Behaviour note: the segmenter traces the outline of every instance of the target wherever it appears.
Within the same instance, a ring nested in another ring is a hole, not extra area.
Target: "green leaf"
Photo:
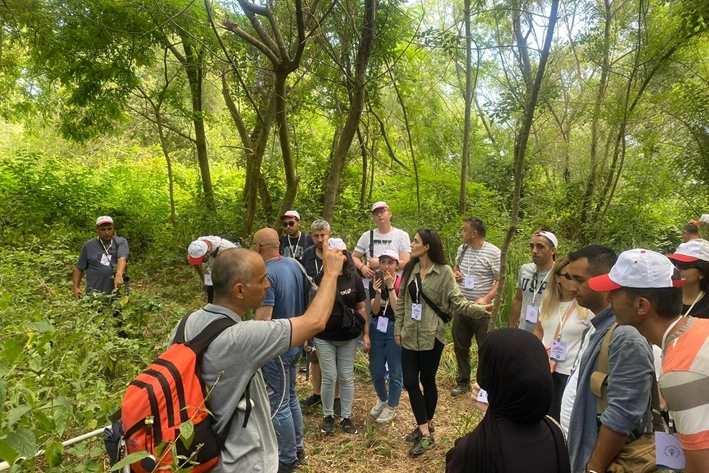
[[[5,403],[5,399],[7,391],[6,386],[4,379],[0,379],[0,405],[4,405]]]
[[[44,322],[34,322],[24,323],[25,327],[36,331],[42,333],[49,332],[53,332],[55,329],[50,323],[42,321]]]
[[[188,450],[193,442],[194,436],[194,426],[193,421],[189,420],[180,425],[180,437],[182,442]]]
[[[45,457],[49,465],[53,467],[58,466],[62,463],[63,447],[62,443],[57,441],[51,441],[47,446],[45,452]]]
[[[28,459],[31,459],[37,451],[36,440],[34,433],[27,429],[23,428],[19,428],[14,432],[7,435],[7,443],[22,456]]]
[[[67,409],[62,406],[55,408],[53,415],[54,422],[57,435],[61,436],[64,432],[69,418],[69,413]]]
[[[8,340],[4,343],[3,348],[2,354],[5,359],[10,366],[15,362],[22,352],[23,348],[23,344],[20,340],[20,337],[15,337]]]
[[[140,452],[136,452],[128,455],[114,465],[109,471],[116,471],[121,469],[125,466],[138,462],[145,458],[149,457],[149,453],[146,451],[142,451]]]
[[[13,464],[15,460],[19,457],[19,453],[7,443],[5,439],[0,439],[0,459],[6,462],[11,465]]]
[[[16,407],[10,410],[7,416],[7,425],[10,427],[14,425],[18,421],[28,412],[31,410],[31,406],[25,404]]]

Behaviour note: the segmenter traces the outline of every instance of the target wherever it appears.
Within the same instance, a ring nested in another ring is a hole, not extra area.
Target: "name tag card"
[[[422,304],[418,303],[413,303],[412,306],[412,319],[416,321],[421,321],[422,317]]]
[[[382,333],[387,333],[388,327],[388,322],[389,322],[388,318],[383,316],[379,316],[378,318],[377,325],[377,331],[381,332]]]
[[[474,276],[472,275],[466,275],[464,278],[464,288],[467,289],[474,289],[475,284],[474,281]]]
[[[104,254],[101,255],[101,259],[100,264],[104,265],[105,266],[109,266],[111,263],[111,256],[110,254],[108,255],[104,253]]]
[[[566,341],[552,341],[551,349],[550,354],[550,359],[560,362],[564,362],[566,357]]]
[[[536,324],[538,320],[539,312],[539,308],[531,305],[527,305],[526,312],[525,321],[529,323]]]
[[[664,467],[675,471],[683,471],[686,466],[686,459],[677,435],[673,435],[663,432],[655,432],[656,448],[656,462],[658,467]]]
[[[480,389],[477,397],[477,401],[484,403],[488,403],[488,394],[485,390],[481,389]]]
[[[212,278],[210,274],[205,274],[204,277],[204,284],[207,286],[211,286],[213,285]]]

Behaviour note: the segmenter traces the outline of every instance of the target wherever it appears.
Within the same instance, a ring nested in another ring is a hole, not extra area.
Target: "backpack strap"
[[[198,355],[206,349],[223,331],[237,323],[237,322],[226,316],[213,321],[196,336],[190,341],[185,343],[186,346],[190,347],[195,354]],[[183,321],[187,319],[187,315],[183,320]],[[184,327],[183,329],[183,339],[184,337]]]
[[[615,321],[610,327],[602,342],[599,354],[598,363],[598,369],[592,373],[590,383],[590,388],[592,392],[597,398],[597,415],[600,416],[608,406],[607,393],[607,379],[609,375],[609,348],[613,333],[618,325]],[[664,431],[664,427],[660,405],[659,396],[659,392],[656,378],[653,371],[652,377],[651,398],[651,404],[653,427],[654,431]]]
[[[374,244],[373,240],[374,234],[374,229],[370,230],[370,239],[369,248],[370,258],[373,258]]]
[[[450,315],[446,313],[441,309],[427,297],[423,291],[422,281],[420,277],[420,273],[416,273],[416,278],[418,285],[419,289],[419,293],[429,307],[434,310],[434,311],[442,321],[446,324],[450,321]]]
[[[469,247],[469,245],[465,244],[464,243],[462,252],[460,256],[457,260],[456,264],[460,270],[460,265]]]

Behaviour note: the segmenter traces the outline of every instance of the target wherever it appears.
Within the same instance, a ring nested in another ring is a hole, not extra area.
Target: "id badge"
[[[382,333],[387,333],[388,329],[388,324],[389,320],[387,317],[382,316],[378,317],[378,318],[376,330]]]
[[[550,353],[550,359],[559,362],[564,362],[566,358],[566,349],[567,345],[565,341],[557,341],[553,340],[552,343]]]
[[[422,319],[422,304],[418,303],[413,303],[412,306],[412,319],[416,321],[421,321]]]
[[[474,281],[474,275],[466,275],[464,278],[464,288],[467,289],[474,289],[475,284]]]
[[[480,389],[476,400],[482,403],[488,403],[488,394],[484,389]]]
[[[213,284],[211,274],[205,274],[204,277],[204,282],[205,286],[212,286]]]
[[[526,314],[525,321],[529,323],[536,324],[538,320],[539,312],[539,311],[538,307],[532,305],[528,305],[526,309]]]
[[[104,253],[103,255],[102,253],[100,264],[104,265],[105,266],[109,266],[111,263],[111,256],[110,254],[108,255]]]

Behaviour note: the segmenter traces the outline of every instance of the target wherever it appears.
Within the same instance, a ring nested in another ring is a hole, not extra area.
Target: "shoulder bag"
[[[420,273],[416,274],[416,279],[419,289],[419,294],[424,300],[429,307],[434,310],[434,311],[446,325],[451,319],[450,314],[446,313],[435,304],[427,297],[423,291],[422,281],[420,277]]]
[[[342,331],[353,338],[357,338],[362,332],[364,330],[365,322],[364,318],[354,309],[345,303],[344,299],[338,289],[336,289],[336,300],[343,308]]]

